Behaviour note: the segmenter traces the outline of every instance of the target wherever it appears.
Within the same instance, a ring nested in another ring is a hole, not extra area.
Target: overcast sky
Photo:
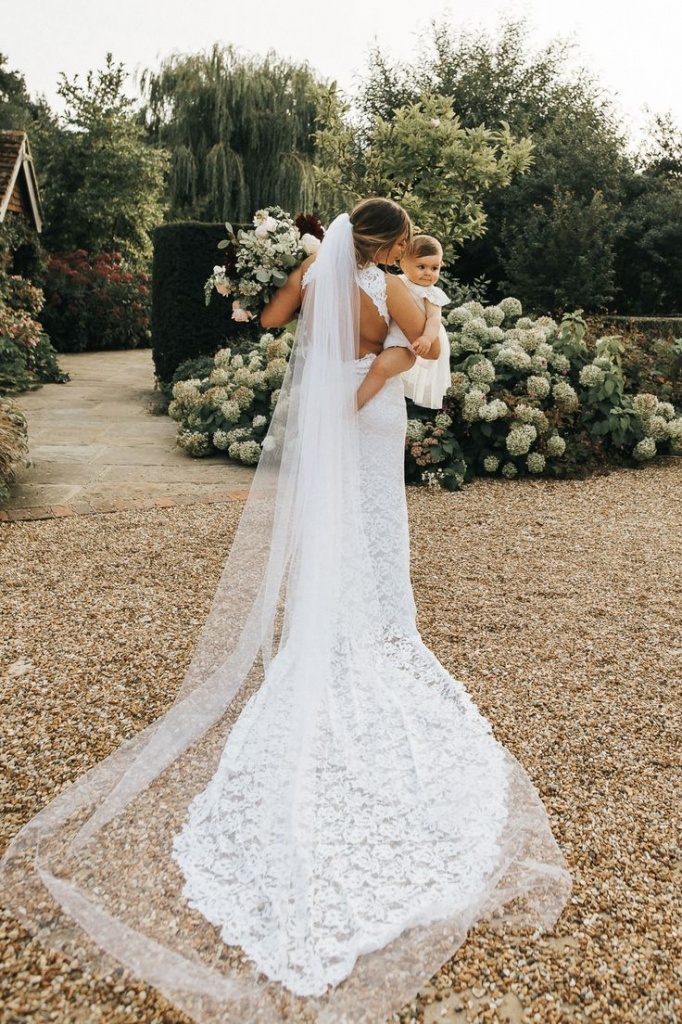
[[[174,51],[193,52],[210,48],[214,42],[234,44],[245,52],[263,54],[272,48],[283,56],[307,61],[325,77],[335,79],[348,91],[367,66],[368,53],[375,43],[392,56],[409,58],[415,54],[419,38],[427,34],[429,22],[447,15],[454,25],[495,28],[503,14],[525,16],[532,29],[534,45],[542,45],[559,35],[575,39],[582,62],[592,69],[608,92],[615,98],[627,124],[635,131],[644,123],[644,107],[660,113],[671,111],[682,126],[682,73],[679,66],[682,41],[682,6],[678,0],[650,0],[635,5],[631,0],[508,0],[475,0],[435,0],[431,3],[403,0],[259,0],[210,2],[206,0],[107,0],[0,0],[1,20],[0,49],[9,59],[9,67],[24,74],[30,94],[44,93],[52,104],[56,104],[56,86],[61,70],[71,77],[103,66],[107,50],[131,72],[157,66],[161,58]]]

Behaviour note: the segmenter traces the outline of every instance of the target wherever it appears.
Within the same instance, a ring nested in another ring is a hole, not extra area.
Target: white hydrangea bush
[[[178,381],[173,387],[168,413],[178,424],[177,444],[193,457],[202,457],[220,452],[245,465],[256,465],[264,448],[263,443],[287,368],[294,336],[286,332],[278,337],[266,332],[250,351],[234,353],[228,348],[220,349],[214,357],[214,368],[207,377]]]
[[[632,403],[639,432],[641,436],[632,451],[633,458],[641,462],[648,461],[660,452],[660,448],[669,449],[672,455],[682,455],[682,416],[678,416],[672,403],[659,400],[655,394],[641,393],[634,397]]]
[[[608,336],[587,347],[583,318],[573,313],[559,323],[549,317],[528,318],[514,297],[490,306],[468,301],[445,315],[451,353],[451,381],[442,410],[427,410],[409,403],[406,437],[406,480],[435,489],[456,489],[475,476],[573,476],[608,460],[637,466],[659,455],[682,455],[682,417],[673,403],[646,392],[628,395],[620,365],[619,339]],[[226,347],[215,354],[209,376],[193,376],[175,383],[168,412],[178,424],[177,445],[196,458],[220,452],[246,465],[257,465],[262,452],[276,447],[278,439],[266,434],[287,371],[293,335],[264,333],[250,350],[235,352]]]
[[[484,474],[514,479],[520,475],[578,475],[608,460],[640,464],[658,454],[682,454],[682,420],[673,404],[647,394],[628,395],[621,365],[622,348],[619,336],[605,336],[588,345],[585,322],[579,313],[566,315],[560,322],[548,316],[525,316],[520,301],[510,296],[491,306],[478,301],[464,302],[444,314],[451,356],[451,384],[445,399],[445,412],[452,421],[449,425],[432,412],[411,405],[406,448],[408,479],[419,480],[437,463],[446,473],[449,462],[456,462],[457,470],[444,484],[453,487],[464,469],[465,480]]]
[[[550,462],[563,458],[568,444],[560,432],[569,415],[579,408],[578,395],[569,380],[571,361],[565,350],[565,337],[559,324],[550,317],[525,317],[519,299],[509,297],[486,307],[479,302],[467,302],[446,313],[445,320],[451,351],[451,385],[446,398],[446,408],[455,423],[452,429],[460,457],[467,466],[467,476],[499,474],[510,480],[522,473],[542,474]]]

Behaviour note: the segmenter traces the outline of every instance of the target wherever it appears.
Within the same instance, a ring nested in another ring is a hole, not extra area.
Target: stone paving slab
[[[34,464],[34,468],[42,463],[50,464],[75,463],[89,463],[106,453],[107,447],[103,445],[75,443],[71,444],[61,444],[39,445],[31,449],[31,459]],[[55,432],[53,428],[53,437]]]
[[[77,506],[92,512],[118,501],[168,500],[173,504],[214,500],[217,493],[223,496],[220,500],[231,500],[235,494],[245,496],[253,477],[253,469],[234,463],[222,455],[199,460],[189,457],[175,445],[176,424],[167,417],[153,414],[150,409],[156,398],[151,350],[138,350],[60,355],[59,363],[72,379],[66,384],[45,384],[41,389],[18,396],[15,401],[28,420],[30,466],[20,468],[0,520],[53,518],[72,513]]]
[[[66,503],[40,506],[8,508],[0,510],[0,522],[30,521],[65,518],[70,516],[108,513],[120,511],[140,511],[156,508],[165,508],[183,505],[202,504],[214,504],[245,500],[248,495],[248,489],[243,491],[203,493],[195,498],[189,495],[183,495],[126,499],[116,498],[93,499],[89,501],[74,501]]]

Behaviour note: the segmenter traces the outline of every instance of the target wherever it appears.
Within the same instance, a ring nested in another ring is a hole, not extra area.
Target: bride
[[[358,413],[354,394],[382,345],[391,316],[409,340],[422,333],[424,314],[401,283],[378,267],[395,261],[412,228],[404,210],[389,200],[371,198],[332,222],[317,257],[294,272],[263,313],[263,326],[284,325],[300,307],[297,338],[256,474],[204,633],[175,702],[166,714],[71,786],[23,828],[3,859],[2,878],[8,904],[42,940],[94,967],[116,963],[154,986],[197,1022],[275,1022],[283,1019],[340,1024],[377,1024],[404,1005],[458,948],[475,921],[550,929],[562,908],[572,884],[537,793],[520,765],[495,738],[461,683],[452,678],[419,639],[409,574],[409,545],[403,471],[406,414],[401,381],[395,377]]]

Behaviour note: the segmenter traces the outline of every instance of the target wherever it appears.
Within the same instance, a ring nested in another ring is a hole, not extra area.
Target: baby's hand
[[[421,336],[416,339],[412,346],[415,353],[419,356],[424,357],[430,350],[433,342],[424,336]]]

